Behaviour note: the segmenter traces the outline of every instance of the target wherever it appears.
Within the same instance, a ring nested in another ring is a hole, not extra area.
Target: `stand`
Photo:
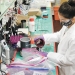
[[[0,43],[0,69],[1,75],[6,75],[6,74],[1,68],[1,64],[3,63],[5,65],[2,61],[2,51],[1,47],[2,48]]]

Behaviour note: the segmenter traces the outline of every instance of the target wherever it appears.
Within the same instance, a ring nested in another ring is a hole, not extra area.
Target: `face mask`
[[[62,22],[60,23],[61,25],[68,26],[72,24],[72,21],[70,20],[67,22]]]

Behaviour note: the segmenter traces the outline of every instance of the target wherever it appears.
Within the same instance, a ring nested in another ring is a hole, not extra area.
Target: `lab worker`
[[[60,5],[58,13],[60,20],[60,24],[63,25],[60,31],[54,33],[41,35],[39,36],[34,38],[34,41],[37,46],[40,47],[44,46],[44,44],[49,44],[54,42],[58,42],[59,43],[57,52],[49,52],[47,55],[47,56],[49,60],[54,62],[60,65],[62,67],[60,68],[59,66],[59,75],[75,75],[75,0],[70,0],[67,2],[65,2]]]

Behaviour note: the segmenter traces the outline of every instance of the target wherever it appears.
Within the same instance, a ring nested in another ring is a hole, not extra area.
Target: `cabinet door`
[[[59,7],[54,7],[54,16],[55,20],[59,20],[58,13],[58,11]]]

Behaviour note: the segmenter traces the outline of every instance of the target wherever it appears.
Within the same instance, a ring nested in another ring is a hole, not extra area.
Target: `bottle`
[[[34,32],[35,30],[35,23],[34,18],[30,18],[29,21],[29,30],[30,32]]]
[[[26,20],[21,20],[21,28],[26,28]]]

